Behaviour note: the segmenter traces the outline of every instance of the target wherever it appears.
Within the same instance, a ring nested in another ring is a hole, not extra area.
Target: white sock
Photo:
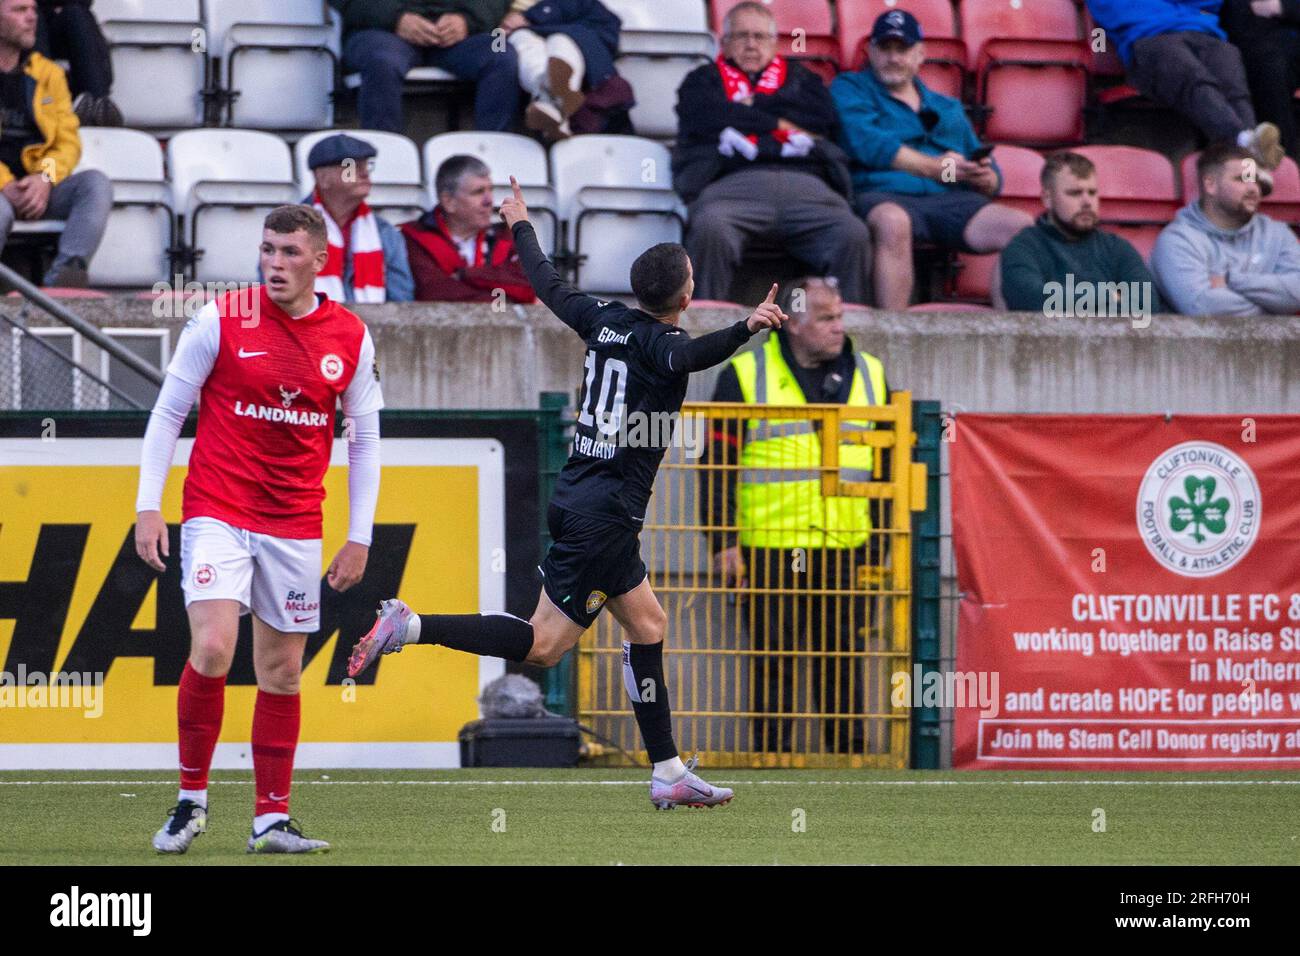
[[[420,616],[413,613],[407,623],[406,629],[402,639],[403,646],[410,644],[418,643],[422,624]]]
[[[259,835],[265,832],[268,827],[277,822],[283,820],[288,820],[290,816],[286,813],[276,812],[256,815],[253,822],[253,831],[255,835]]]
[[[663,782],[674,783],[681,779],[686,773],[686,767],[678,755],[668,760],[661,761],[654,763],[653,776]]]
[[[207,789],[193,790],[179,789],[178,802],[185,800],[189,800],[206,809],[207,799]]]

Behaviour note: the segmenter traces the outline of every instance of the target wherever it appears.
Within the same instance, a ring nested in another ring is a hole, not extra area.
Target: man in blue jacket
[[[860,72],[839,74],[830,87],[841,121],[841,143],[850,156],[859,214],[864,215],[872,236],[874,293],[878,307],[897,311],[908,307],[913,285],[912,245],[915,240],[972,253],[997,252],[1033,221],[1028,214],[990,201],[1001,189],[1001,173],[990,157],[971,158],[981,146],[958,100],[933,92],[916,76],[925,58],[920,26],[911,14],[894,8],[878,17],[872,29],[867,65]]]
[[[1211,143],[1230,142],[1250,150],[1265,171],[1277,168],[1284,156],[1278,127],[1272,123],[1257,124],[1240,51],[1229,42],[1218,21],[1222,0],[1086,0],[1093,18],[1104,31],[1126,67],[1128,81],[1145,96],[1180,113],[1202,131]],[[1268,178],[1261,175],[1261,187],[1270,188]]]

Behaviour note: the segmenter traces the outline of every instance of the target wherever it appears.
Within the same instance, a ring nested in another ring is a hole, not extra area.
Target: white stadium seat
[[[192,270],[192,278],[201,282],[256,281],[257,251],[262,233],[262,220],[272,207],[298,201],[289,148],[282,138],[265,132],[228,129],[201,129],[181,132],[167,142],[167,158],[171,176],[174,207],[180,216],[189,243],[199,254]]]
[[[425,211],[426,191],[422,180],[419,149],[413,141],[401,134],[367,130],[346,130],[346,134],[366,141],[376,147],[375,168],[371,175],[372,188],[367,203],[396,224],[417,217]],[[339,130],[331,129],[311,133],[299,139],[294,148],[296,178],[300,197],[308,196],[314,187],[314,178],[306,163],[310,151],[320,140],[338,134]]]
[[[112,94],[128,126],[162,129],[187,128],[202,124],[204,117],[203,90],[206,84],[208,64],[206,34],[201,21],[200,0],[97,0],[93,10],[109,43],[114,79]]]
[[[629,272],[632,261],[648,247],[661,242],[680,242],[683,234],[683,208],[672,188],[669,150],[661,144],[638,136],[585,135],[558,142],[551,150],[552,179],[558,199],[560,217],[564,221],[569,248],[587,259],[577,270],[577,281],[587,290],[614,293],[630,292]]]
[[[333,124],[333,94],[336,72],[336,57],[331,47],[333,29],[326,21],[321,0],[278,0],[271,6],[263,0],[205,0],[210,55],[220,60],[221,85],[229,96],[224,122],[235,127],[286,130],[318,129]]]
[[[498,206],[503,199],[511,195],[509,178],[512,174],[520,185],[543,250],[553,253],[556,248],[558,217],[555,193],[550,184],[546,151],[537,141],[515,133],[466,131],[440,134],[426,141],[423,152],[427,186],[430,208],[437,203],[435,177],[440,164],[453,155],[465,154],[477,157],[488,166],[494,187],[494,200]]]
[[[707,25],[705,5],[697,0],[606,0],[606,5],[621,18],[620,54],[615,66],[635,91],[636,103],[631,112],[631,122],[638,135],[670,140],[676,136],[677,120],[675,112],[676,90],[687,73],[716,56],[716,45]]]
[[[99,169],[113,182],[114,204],[101,243],[87,266],[92,286],[148,286],[171,278],[170,249],[174,240],[174,221],[170,188],[165,179],[162,148],[154,137],[141,131],[121,128],[81,127],[82,156],[76,170]]]

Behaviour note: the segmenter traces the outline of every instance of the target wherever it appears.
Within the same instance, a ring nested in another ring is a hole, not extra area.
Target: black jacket
[[[1251,10],[1250,0],[1224,0],[1220,12],[1220,23],[1232,43],[1239,45],[1264,40],[1281,35],[1290,39],[1292,44],[1300,44],[1300,0],[1281,0],[1282,14],[1277,18],[1258,17]]]
[[[787,79],[780,89],[769,95],[755,95],[753,107],[729,101],[716,63],[703,64],[686,76],[678,90],[676,110],[679,120],[677,144],[673,156],[673,186],[688,204],[710,183],[731,172],[765,163],[778,163],[789,168],[806,168],[847,198],[852,193],[846,154],[835,144],[839,121],[829,92],[816,74],[796,61],[788,61]],[[779,119],[786,119],[817,137],[816,147],[808,157],[781,158],[781,144],[770,135],[777,129]],[[753,162],[739,156],[727,157],[718,152],[719,135],[729,126],[743,134],[758,136],[759,155]]]

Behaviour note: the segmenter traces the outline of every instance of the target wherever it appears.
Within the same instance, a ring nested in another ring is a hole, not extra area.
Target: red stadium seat
[[[1101,205],[1101,220],[1102,224],[1153,225],[1161,226],[1169,222],[1182,203],[1172,163],[1161,153],[1129,146],[1102,145],[1077,147],[1073,151],[1089,158],[1097,168]]]
[[[998,265],[999,253],[978,254],[958,253],[957,258],[958,269],[951,284],[950,293],[954,298],[989,303],[993,271]]]
[[[853,0],[838,4],[838,27],[842,67],[847,70],[860,70],[865,63],[870,31],[877,17],[892,9],[903,9],[915,16],[920,24],[926,45],[927,58],[920,72],[922,82],[937,92],[959,99],[963,98],[967,54],[964,42],[957,38],[957,24],[950,0]]]
[[[1077,143],[1083,138],[1089,48],[1082,42],[1078,10],[1072,0],[966,0],[960,11],[962,35],[968,50],[968,67],[977,77],[977,100],[987,113],[982,132],[987,139],[1038,145]]]
[[[1261,201],[1261,211],[1273,218],[1293,226],[1300,223],[1300,168],[1290,157],[1286,157],[1278,168],[1273,173],[1274,187],[1270,195]],[[1184,157],[1181,163],[1182,201],[1186,203],[1198,199],[1200,192],[1200,186],[1196,173],[1196,163],[1200,152],[1193,152]]]
[[[1032,150],[1021,147],[999,144],[994,150],[993,157],[1002,173],[1003,185],[997,201],[1021,210],[1035,217],[1043,212],[1041,178],[1041,172],[1045,161],[1042,155]]]
[[[764,4],[774,16],[779,34],[778,52],[792,59],[799,60],[819,74],[828,83],[838,73],[840,60],[839,44],[834,35],[830,6],[827,0],[764,0]],[[712,27],[720,37],[725,14],[743,0],[712,0]]]

